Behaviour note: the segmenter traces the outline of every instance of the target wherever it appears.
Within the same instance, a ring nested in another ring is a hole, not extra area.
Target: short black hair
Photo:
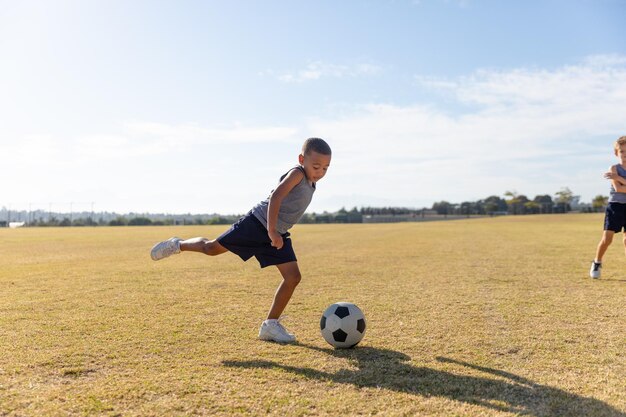
[[[305,155],[312,151],[316,152],[323,155],[331,155],[332,153],[330,146],[322,139],[313,137],[305,140],[302,149],[302,154]]]

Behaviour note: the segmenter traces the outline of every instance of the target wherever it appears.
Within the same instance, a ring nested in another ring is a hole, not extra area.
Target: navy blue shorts
[[[612,202],[608,204],[605,213],[605,219],[604,230],[610,230],[618,233],[622,231],[622,229],[626,229],[626,204],[622,203],[616,203]]]
[[[271,265],[276,265],[294,261],[297,261],[290,237],[289,233],[282,234],[283,240],[283,246],[280,250],[273,247],[266,228],[252,213],[248,213],[231,226],[231,228],[216,239],[225,248],[239,256],[242,260],[246,261],[253,256],[257,259],[262,269]]]

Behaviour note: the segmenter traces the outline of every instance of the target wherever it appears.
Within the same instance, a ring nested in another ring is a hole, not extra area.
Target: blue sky
[[[281,174],[296,163],[302,140],[313,135],[325,138],[335,150],[329,173],[319,185],[310,212],[366,205],[429,207],[436,201],[462,202],[513,191],[530,196],[554,193],[567,186],[585,202],[608,191],[602,172],[613,162],[612,142],[626,133],[626,1],[486,1],[460,0],[301,2],[279,1],[0,1],[0,178],[0,206],[52,208],[59,211],[79,208],[120,211],[242,213],[267,196]]]

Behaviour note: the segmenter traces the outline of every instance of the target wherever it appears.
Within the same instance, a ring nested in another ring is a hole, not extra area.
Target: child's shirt
[[[316,188],[315,183],[311,184],[308,180],[305,172],[303,166],[296,166],[290,170],[280,178],[281,182],[286,176],[286,175],[294,169],[299,169],[304,175],[303,179],[286,195],[281,204],[278,215],[277,228],[277,232],[281,234],[285,233],[298,222],[306,210],[312,199],[313,194]],[[267,229],[267,219],[269,200],[269,195],[267,199],[254,206],[251,212]]]
[[[626,193],[618,192],[616,191],[611,183],[608,203],[619,203],[626,204]],[[626,170],[619,164],[617,164],[616,167],[618,175],[623,178],[626,178]]]

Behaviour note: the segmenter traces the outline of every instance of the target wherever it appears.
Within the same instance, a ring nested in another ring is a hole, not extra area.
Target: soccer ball
[[[320,325],[322,335],[327,342],[336,348],[351,348],[357,345],[362,339],[365,333],[366,325],[364,314],[356,305],[348,302],[339,302],[329,306],[324,312],[321,318]]]

